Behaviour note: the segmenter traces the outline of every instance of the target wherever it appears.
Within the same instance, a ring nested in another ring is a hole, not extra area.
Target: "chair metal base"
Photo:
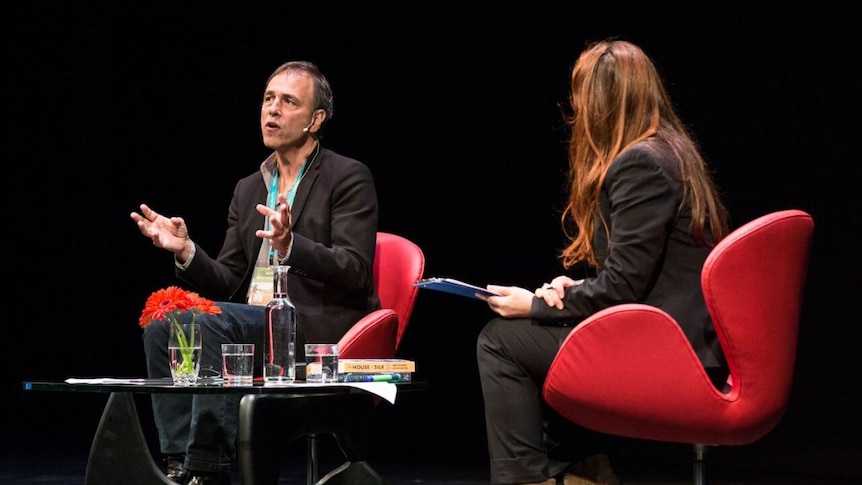
[[[348,461],[330,472],[319,480],[315,482],[315,485],[380,485],[384,483],[382,477],[373,470],[368,463],[363,461],[357,462],[350,462]]]
[[[337,393],[328,392],[320,395],[305,395],[301,396],[260,394],[243,396],[240,405],[240,425],[238,437],[238,453],[244,485],[277,485],[280,469],[288,450],[289,444],[300,437],[308,437],[308,484],[318,484],[383,485],[383,480],[367,463],[372,417],[376,396],[366,393],[347,392]],[[332,434],[346,459],[345,463],[318,479],[315,438],[323,434]]]
[[[708,447],[707,445],[701,444],[694,444],[693,447],[694,456],[693,461],[693,485],[708,485],[708,480],[705,457]]]

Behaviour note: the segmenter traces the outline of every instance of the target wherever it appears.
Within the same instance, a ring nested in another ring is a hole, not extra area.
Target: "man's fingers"
[[[147,206],[143,204],[141,207],[143,216],[150,222],[156,222],[161,215]]]

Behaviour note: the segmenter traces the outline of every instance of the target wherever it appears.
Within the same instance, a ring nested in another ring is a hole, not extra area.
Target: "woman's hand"
[[[503,317],[508,318],[529,318],[532,302],[534,296],[532,292],[523,288],[511,286],[507,286],[487,285],[487,289],[500,294],[500,296],[489,296],[484,298],[491,309]]]
[[[565,294],[565,289],[572,286],[581,284],[584,280],[575,280],[567,276],[558,276],[549,283],[542,284],[542,287],[536,289],[534,293],[535,296],[544,300],[548,306],[552,306],[558,309],[563,309],[563,298]]]

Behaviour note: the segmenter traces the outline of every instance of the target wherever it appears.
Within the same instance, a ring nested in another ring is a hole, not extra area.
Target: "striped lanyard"
[[[278,203],[278,182],[279,172],[277,166],[271,182],[268,197],[268,207],[275,211]],[[289,190],[288,190],[286,199],[289,208],[291,208],[295,197],[296,190],[304,175],[307,165],[307,161],[302,165],[295,181]],[[267,217],[266,219],[267,231],[272,229],[269,217]],[[273,248],[270,248],[270,261],[272,261],[275,255]]]

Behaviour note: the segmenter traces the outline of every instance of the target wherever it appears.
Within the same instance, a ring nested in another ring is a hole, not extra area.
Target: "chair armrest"
[[[396,312],[391,309],[378,309],[366,315],[351,327],[339,341],[339,358],[393,358],[395,354],[395,345],[398,328],[398,318]]]

